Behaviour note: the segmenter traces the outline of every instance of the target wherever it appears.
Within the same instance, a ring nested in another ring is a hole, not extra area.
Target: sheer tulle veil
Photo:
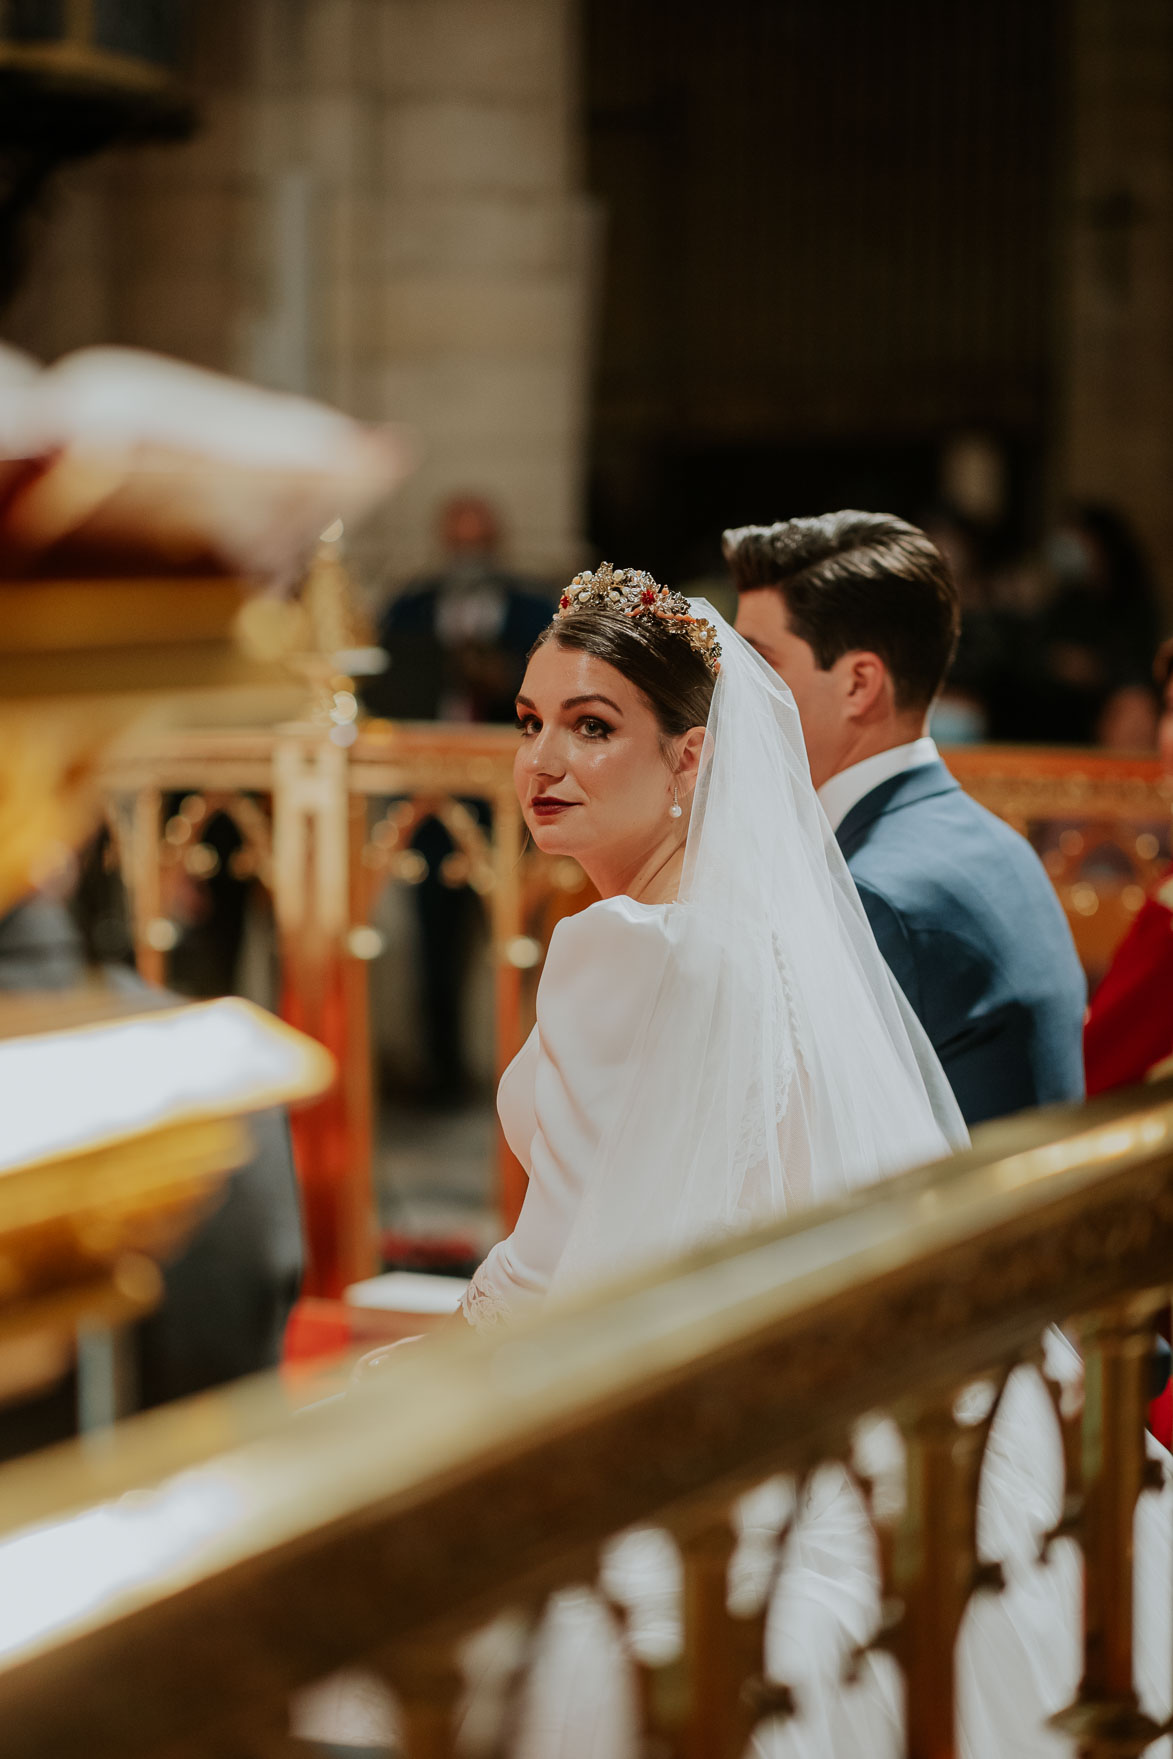
[[[789,690],[706,600],[691,607],[717,626],[723,656],[690,820],[680,897],[663,912],[670,950],[654,992],[641,999],[640,1021],[619,1100],[553,1282],[561,1293],[830,1199],[886,1174],[944,1155],[969,1140],[960,1113],[931,1045],[881,957],[844,861],[811,783],[797,710]]]

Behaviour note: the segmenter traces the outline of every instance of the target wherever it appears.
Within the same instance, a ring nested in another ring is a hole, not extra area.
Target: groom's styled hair
[[[924,532],[895,516],[850,510],[725,531],[723,550],[739,592],[775,588],[783,598],[791,631],[810,646],[820,669],[827,670],[845,653],[862,650],[879,654],[892,677],[897,709],[926,709],[944,681],[956,649],[960,624],[959,597],[946,560]]]

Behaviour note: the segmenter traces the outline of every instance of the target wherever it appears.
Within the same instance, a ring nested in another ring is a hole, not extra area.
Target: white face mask
[[[1066,585],[1081,585],[1087,582],[1091,574],[1091,563],[1086,545],[1077,533],[1062,528],[1049,538],[1044,547],[1045,560],[1059,581]]]
[[[979,743],[986,737],[988,725],[986,713],[980,704],[966,699],[947,696],[936,701],[931,709],[928,723],[930,735],[940,744],[946,746]]]

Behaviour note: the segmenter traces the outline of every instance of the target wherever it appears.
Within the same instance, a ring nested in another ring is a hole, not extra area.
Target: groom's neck
[[[923,709],[882,716],[874,721],[846,724],[844,734],[831,759],[832,765],[817,781],[817,786],[868,758],[912,742],[928,732],[928,715]]]

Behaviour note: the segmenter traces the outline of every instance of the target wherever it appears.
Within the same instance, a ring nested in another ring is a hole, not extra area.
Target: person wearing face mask
[[[1045,545],[1044,558],[1054,582],[1054,594],[1042,612],[1037,632],[1039,677],[1022,681],[1032,697],[1037,737],[1051,743],[1100,744],[1118,748],[1152,748],[1157,709],[1149,684],[1149,664],[1158,634],[1155,593],[1147,560],[1126,521],[1112,508],[1091,503],[1075,505]]]
[[[538,587],[506,566],[502,554],[502,526],[496,510],[482,497],[463,493],[446,501],[439,511],[437,534],[443,558],[437,570],[413,582],[389,602],[380,619],[377,638],[391,659],[388,670],[366,684],[364,692],[370,711],[391,718],[478,722],[510,722],[528,651],[549,620],[554,604]]]

